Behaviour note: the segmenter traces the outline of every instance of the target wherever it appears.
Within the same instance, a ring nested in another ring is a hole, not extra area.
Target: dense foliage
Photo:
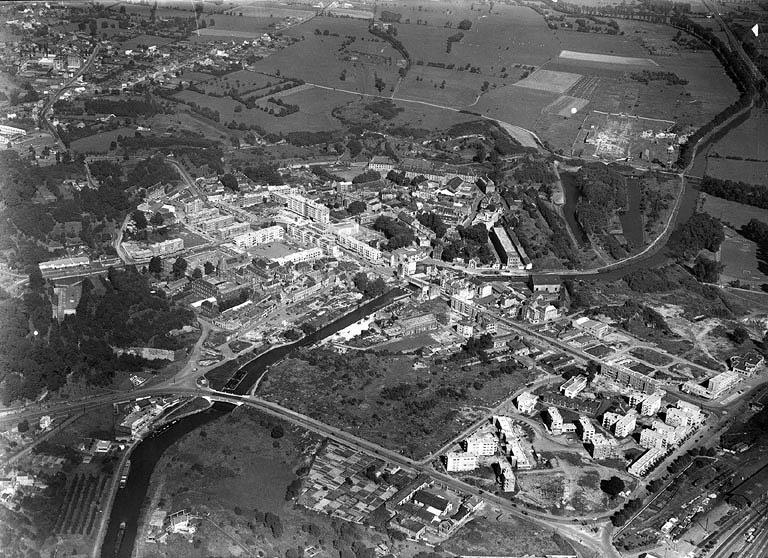
[[[601,233],[605,231],[615,213],[625,211],[627,206],[626,180],[622,175],[606,166],[601,164],[590,164],[582,167],[576,175],[576,184],[579,189],[580,195],[576,210],[576,216],[581,226],[587,234]]]
[[[88,383],[101,385],[110,383],[116,370],[138,370],[149,364],[139,358],[127,355],[117,356],[111,347],[146,346],[174,349],[179,348],[178,339],[168,336],[168,332],[193,322],[194,316],[190,309],[173,307],[161,294],[152,294],[146,278],[133,269],[122,270],[110,269],[107,280],[103,281],[103,292],[87,279],[83,282],[83,292],[75,315],[66,317],[61,324],[52,319],[50,293],[39,279],[29,282],[33,288],[21,298],[0,300],[0,366],[4,404],[17,399],[34,399],[44,390],[55,391],[64,384],[68,376],[83,377]]]
[[[700,250],[705,249],[715,253],[724,239],[723,226],[719,220],[706,213],[695,213],[688,221],[678,226],[672,234],[668,243],[668,247],[672,254],[681,259],[687,259],[696,255]]]
[[[755,185],[737,181],[719,179],[706,176],[701,181],[699,188],[702,192],[728,200],[737,202],[765,209],[768,209],[768,189],[764,185]]]
[[[417,214],[417,220],[424,226],[433,231],[438,239],[442,238],[447,231],[447,227],[440,216],[431,212],[425,212]]]
[[[384,216],[380,216],[373,222],[373,228],[378,231],[382,232],[388,240],[387,246],[387,250],[394,250],[411,245],[416,241],[416,237],[410,228],[399,220]]]

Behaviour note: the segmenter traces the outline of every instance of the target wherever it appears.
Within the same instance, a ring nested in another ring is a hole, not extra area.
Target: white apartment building
[[[653,447],[646,452],[641,456],[628,468],[628,472],[634,476],[639,477],[643,477],[649,472],[663,459],[666,454],[665,450],[657,447]]]
[[[532,414],[534,411],[539,398],[538,396],[526,391],[520,394],[517,398],[517,403],[518,411],[522,414]]]
[[[476,433],[465,439],[463,444],[465,451],[476,455],[493,455],[496,453],[498,446],[498,440],[492,433]]]
[[[579,416],[579,422],[582,432],[582,441],[585,443],[589,443],[593,441],[596,431],[594,426],[588,417],[584,416]]]
[[[602,428],[609,429],[615,425],[622,417],[622,416],[616,413],[611,412],[607,412],[603,415],[602,424]]]
[[[631,411],[616,422],[614,431],[617,438],[623,438],[632,434],[636,427],[636,412]]]
[[[559,435],[563,433],[563,420],[559,410],[555,407],[550,406],[547,411],[550,418],[550,430],[553,435]]]
[[[341,247],[347,249],[371,262],[379,262],[383,260],[383,253],[379,250],[371,246],[365,242],[348,235],[340,233],[336,233],[337,244]]]
[[[236,222],[218,229],[216,232],[216,236],[221,239],[229,239],[239,235],[247,233],[250,229],[250,224],[243,222]]]
[[[644,416],[653,416],[657,414],[660,410],[663,398],[664,392],[656,392],[646,397],[642,402],[641,407],[641,414]]]
[[[282,240],[286,234],[282,226],[275,225],[257,230],[252,230],[234,237],[233,241],[238,247],[246,249],[257,245]]]
[[[280,265],[284,265],[288,263],[292,263],[313,262],[323,257],[323,251],[319,248],[316,247],[291,253],[285,256],[278,257],[273,260]]]
[[[570,378],[560,387],[560,391],[567,397],[572,398],[576,397],[579,393],[585,389],[587,385],[587,378],[581,374]]]
[[[502,489],[503,492],[511,492],[515,490],[516,479],[511,465],[506,460],[502,460],[498,463],[500,471],[499,475]]]
[[[235,222],[234,216],[230,215],[221,215],[217,217],[203,221],[198,222],[196,226],[202,231],[207,232],[213,232]]]
[[[450,452],[445,455],[446,463],[446,471],[451,472],[468,471],[476,469],[478,466],[478,455],[464,452]]]
[[[204,207],[194,213],[186,213],[186,219],[187,223],[194,226],[200,223],[214,218],[220,215],[220,212],[215,208],[206,208]]]
[[[274,197],[280,201],[286,204],[287,208],[292,212],[316,222],[327,225],[330,221],[330,212],[329,208],[319,203],[297,194],[275,194]]]
[[[609,439],[601,433],[596,433],[593,438],[591,443],[592,445],[592,457],[597,460],[604,459],[610,459],[618,457],[619,452],[618,449],[618,445],[615,440]]]
[[[671,407],[667,409],[666,424],[672,426],[682,426],[697,427],[703,422],[704,416],[699,406],[680,400],[679,400],[676,407]]]

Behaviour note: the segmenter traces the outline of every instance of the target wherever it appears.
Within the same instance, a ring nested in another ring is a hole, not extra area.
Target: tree
[[[363,212],[367,209],[365,202],[356,200],[351,203],[347,206],[347,212],[351,215],[357,215]]]
[[[25,419],[18,423],[17,428],[17,429],[19,433],[24,433],[29,431],[30,427],[28,421]]]
[[[158,212],[155,212],[152,216],[150,220],[150,223],[155,229],[164,225],[164,218],[162,214]]]
[[[718,281],[720,273],[724,267],[723,265],[714,260],[701,255],[698,255],[692,268],[693,274],[699,282],[711,283],[715,283]]]
[[[215,272],[215,266],[210,261],[206,261],[204,264],[204,271],[205,275],[210,275]]]
[[[239,188],[237,180],[235,176],[230,173],[226,173],[219,178],[221,182],[224,187],[233,191],[234,192],[238,192]]]
[[[616,476],[613,476],[609,479],[603,479],[600,484],[601,490],[612,497],[615,497],[624,490],[625,486],[624,481],[620,478]]]
[[[360,272],[355,275],[353,279],[353,283],[356,289],[360,292],[364,292],[367,286],[368,282],[368,278],[367,274],[363,272]]]
[[[173,274],[176,279],[180,278],[184,275],[186,271],[188,266],[188,262],[184,258],[180,256],[174,262],[172,268]]]
[[[45,280],[40,269],[38,265],[34,265],[28,267],[29,286],[32,291],[37,292],[41,292],[45,284]]]
[[[199,279],[203,277],[203,273],[199,266],[194,268],[196,269],[193,270],[191,275],[193,279]]]
[[[463,19],[457,26],[458,29],[464,30],[468,30],[472,27],[472,22],[467,19]]]
[[[143,212],[139,210],[135,210],[132,214],[132,219],[136,226],[137,230],[145,230],[148,224],[146,217]]]
[[[162,258],[158,256],[155,256],[150,259],[148,267],[148,271],[151,273],[157,274],[161,273],[163,269]]]
[[[748,330],[743,326],[737,326],[733,331],[730,336],[733,342],[740,345],[751,339],[750,338],[750,335]]]

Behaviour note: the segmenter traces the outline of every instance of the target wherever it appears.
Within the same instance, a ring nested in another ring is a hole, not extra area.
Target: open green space
[[[357,351],[339,354],[327,347],[298,352],[296,356],[273,366],[260,385],[257,394],[322,421],[348,430],[360,436],[413,457],[420,457],[434,450],[477,418],[473,408],[491,406],[526,384],[532,377],[529,371],[512,363],[469,364],[428,361],[428,368],[414,369],[414,363],[425,361],[419,357]]]

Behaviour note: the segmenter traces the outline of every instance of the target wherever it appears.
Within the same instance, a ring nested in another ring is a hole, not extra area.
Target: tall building
[[[642,401],[641,408],[641,414],[644,416],[653,416],[657,414],[660,410],[664,392],[659,391],[652,394],[648,396]]]
[[[592,457],[597,460],[604,459],[612,459],[619,456],[619,450],[618,445],[614,439],[609,439],[602,434],[596,433],[593,437],[591,444],[592,446]]]
[[[589,443],[593,441],[596,431],[594,426],[588,417],[584,416],[580,416],[579,420],[579,424],[582,434],[582,441],[585,443]]]
[[[500,471],[499,475],[501,486],[503,492],[512,492],[515,488],[516,479],[511,465],[505,460],[501,460],[498,464]]]
[[[555,407],[550,406],[547,411],[550,419],[550,430],[553,435],[559,435],[563,433],[563,420],[559,410]]]
[[[291,211],[297,214],[322,224],[328,224],[330,221],[330,212],[329,208],[321,204],[297,194],[284,196],[287,203],[287,208]]]
[[[631,411],[615,423],[615,436],[618,438],[623,438],[629,436],[634,432],[636,425],[636,412]]]

